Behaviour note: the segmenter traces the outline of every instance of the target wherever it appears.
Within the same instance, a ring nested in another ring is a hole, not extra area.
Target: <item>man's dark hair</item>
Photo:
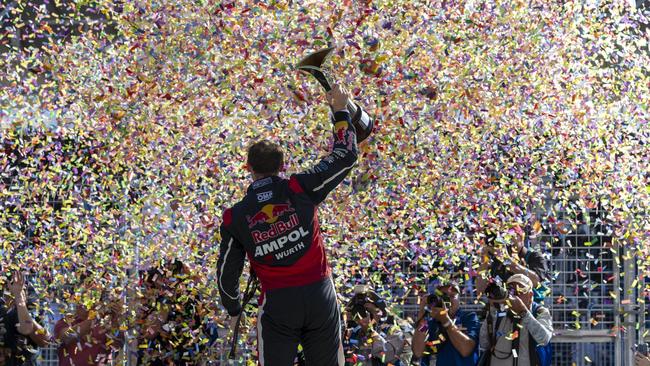
[[[254,173],[261,174],[277,174],[281,169],[284,163],[284,155],[282,149],[279,145],[267,140],[262,140],[251,145],[248,149],[247,163]]]

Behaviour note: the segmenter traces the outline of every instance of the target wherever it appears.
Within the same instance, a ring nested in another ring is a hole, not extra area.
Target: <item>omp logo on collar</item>
[[[256,181],[252,184],[252,188],[255,189],[262,187],[271,183],[273,182],[272,177],[268,177]]]
[[[273,196],[273,191],[267,191],[265,192],[259,193],[256,195],[257,197],[258,202],[264,202],[270,200]]]

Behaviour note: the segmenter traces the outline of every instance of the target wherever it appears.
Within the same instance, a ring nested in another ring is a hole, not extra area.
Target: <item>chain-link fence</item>
[[[546,252],[552,274],[551,295],[547,300],[553,316],[555,335],[553,339],[554,347],[553,365],[620,365],[620,341],[616,341],[624,334],[618,332],[620,315],[618,307],[619,303],[619,258],[618,247],[612,242],[611,229],[605,225],[605,213],[596,209],[580,211],[574,214],[563,212],[551,217],[540,217],[542,226],[546,229],[537,238],[538,248]]]
[[[543,252],[547,260],[551,274],[550,292],[544,302],[551,310],[554,322],[553,355],[553,365],[580,366],[605,365],[632,366],[632,346],[650,338],[647,316],[650,302],[638,304],[636,299],[645,297],[635,289],[634,280],[640,276],[633,257],[625,254],[627,246],[612,239],[612,229],[606,225],[606,212],[593,208],[574,212],[562,211],[553,215],[541,212],[536,216],[543,230],[530,240],[531,249]],[[417,298],[405,293],[403,287],[390,283],[378,286],[380,291],[389,291],[397,298],[406,297],[401,310],[404,317],[415,318],[418,310]],[[484,305],[476,302],[476,295],[473,289],[473,278],[466,282],[461,299],[464,309],[482,313]],[[421,280],[412,282],[415,286],[426,287],[425,276],[406,261],[402,265],[403,274]],[[650,278],[645,278],[645,282],[650,282]]]

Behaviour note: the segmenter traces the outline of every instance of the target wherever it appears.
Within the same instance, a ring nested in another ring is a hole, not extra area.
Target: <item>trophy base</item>
[[[357,139],[357,143],[361,143],[369,137],[373,130],[374,126],[374,120],[364,111],[362,107],[355,103],[348,103],[348,109],[350,111],[352,123],[356,130]],[[355,110],[354,112],[350,110],[350,104],[355,106]]]
[[[357,138],[357,143],[361,143],[369,137],[372,132],[374,128],[374,120],[365,112],[361,106],[357,104],[352,102],[348,102],[347,109],[350,114],[351,118],[351,122],[355,129]],[[332,119],[334,111],[329,112]]]

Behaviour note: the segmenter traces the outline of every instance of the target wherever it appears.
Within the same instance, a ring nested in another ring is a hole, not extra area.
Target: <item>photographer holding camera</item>
[[[208,340],[208,325],[203,316],[203,303],[200,292],[193,291],[201,280],[197,272],[192,272],[189,266],[178,258],[171,261],[164,261],[142,273],[143,288],[136,313],[137,323],[141,325],[136,339],[138,345],[147,345],[147,348],[139,348],[137,365],[159,366],[168,365],[170,361],[176,366],[198,365],[202,358]]]
[[[535,301],[540,303],[546,295],[544,290],[543,284],[548,278],[548,273],[546,260],[542,254],[525,246],[525,234],[516,226],[515,235],[513,239],[514,243],[507,242],[499,236],[489,233],[482,239],[482,251],[476,284],[478,293],[485,293],[487,287],[492,279],[499,279],[502,281],[507,281],[509,277],[515,274],[521,274],[526,276],[532,281]]]
[[[346,329],[343,343],[346,365],[361,365],[376,366],[393,365],[397,366],[401,364],[400,357],[404,350],[404,334],[396,323],[394,317],[388,315],[385,301],[374,292],[369,290],[363,285],[356,285],[354,291],[354,295],[346,307]]]
[[[553,333],[552,318],[549,310],[543,306],[533,302],[533,282],[523,274],[515,274],[509,278],[505,288],[497,281],[491,282],[487,289],[489,307],[486,318],[481,325],[480,336],[480,345],[484,352],[478,364],[480,366],[550,366],[552,349],[551,351],[550,343]]]
[[[420,358],[420,365],[429,365],[432,354],[436,356],[436,365],[474,366],[478,358],[478,343],[480,324],[477,314],[473,312],[467,312],[460,310],[460,287],[456,282],[436,287],[431,294],[422,297],[420,301],[420,309],[412,344],[414,357]]]

